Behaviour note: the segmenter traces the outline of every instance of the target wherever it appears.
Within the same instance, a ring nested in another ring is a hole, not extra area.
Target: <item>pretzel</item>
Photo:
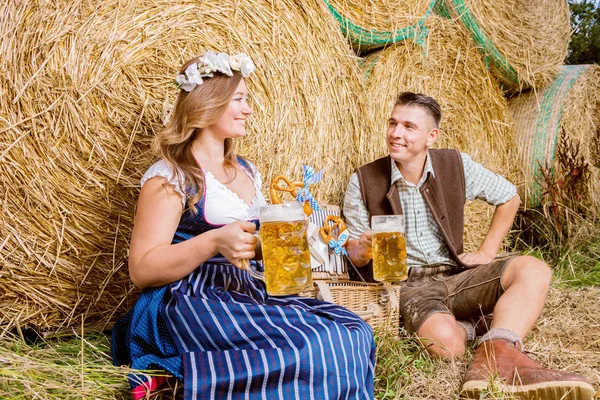
[[[286,192],[291,194],[295,199],[299,191],[304,187],[304,183],[300,182],[290,182],[285,176],[281,175],[277,175],[272,181],[270,187],[270,198],[272,204],[282,204],[283,202],[280,192]],[[307,216],[310,216],[312,213],[312,209],[309,202],[304,202],[304,211]],[[286,186],[279,185],[282,180]]]
[[[346,230],[346,225],[344,221],[341,217],[334,215],[328,215],[324,221],[322,226],[319,232],[321,236],[325,243],[329,244],[330,240],[337,241],[337,236]],[[330,222],[333,222],[334,224],[330,226]],[[343,243],[342,246],[343,246],[347,243]]]
[[[270,196],[272,204],[279,204],[284,203],[279,192],[288,192],[295,198],[300,189],[305,185],[301,182],[290,182],[286,177],[282,175],[277,175],[272,181],[270,187]],[[282,180],[286,185],[286,186],[279,185]]]

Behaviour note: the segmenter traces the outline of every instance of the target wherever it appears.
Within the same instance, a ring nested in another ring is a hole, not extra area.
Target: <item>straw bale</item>
[[[600,67],[596,65],[583,65],[581,66],[564,66],[561,73],[554,82],[539,93],[531,92],[522,94],[509,100],[509,105],[515,124],[520,182],[519,188],[525,206],[532,208],[552,204],[562,204],[576,210],[597,209],[600,196],[599,143],[600,115]]]
[[[426,24],[428,32],[425,48],[410,39],[373,53],[364,59],[363,68],[366,77],[365,114],[365,128],[358,143],[359,159],[364,163],[387,154],[385,135],[388,118],[398,93],[402,91],[420,92],[435,98],[442,106],[442,118],[439,137],[436,147],[456,148],[466,153],[489,169],[512,180],[510,153],[513,146],[513,134],[509,120],[507,103],[495,79],[489,75],[475,47],[454,21],[437,17],[429,17]],[[489,224],[491,213],[487,206],[471,203],[467,209],[467,247],[480,244]]]
[[[495,209],[496,208],[482,201],[476,200],[472,201],[468,201],[465,207],[464,234],[464,252],[471,252],[476,251],[483,242],[488,231]],[[508,237],[503,244],[500,252],[507,249]]]
[[[324,180],[314,189],[319,202],[338,204],[356,159],[353,141],[358,124],[355,116],[360,80],[352,50],[321,0],[298,2],[290,0],[277,1],[105,0],[101,6],[90,0],[67,2],[3,2],[0,6],[0,184],[0,326],[31,325],[46,329],[72,324],[72,317],[85,313],[87,323],[110,321],[131,304],[126,258],[140,176],[156,159],[149,152],[149,142],[160,129],[177,93],[173,78],[184,61],[207,50],[250,53],[259,69],[249,80],[254,114],[249,125],[249,136],[240,146],[240,152],[256,162],[266,183],[279,172],[299,180],[303,163],[325,170]]]
[[[564,0],[512,0],[492,2],[477,0],[444,0],[447,12],[461,20],[464,26],[483,53],[487,64],[502,83],[506,91],[511,92],[518,91],[528,87],[541,88],[550,82],[557,74],[567,54],[567,49],[570,36],[570,24],[568,3]]]
[[[415,36],[422,36],[422,25],[425,19],[433,10],[436,0],[371,0],[367,2],[354,0],[324,0],[344,33],[351,43],[355,51],[359,54],[371,50]]]

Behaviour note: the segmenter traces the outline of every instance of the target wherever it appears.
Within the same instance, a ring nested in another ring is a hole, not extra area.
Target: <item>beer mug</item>
[[[297,294],[312,287],[313,283],[307,234],[307,224],[302,203],[295,202],[265,206],[260,209],[260,228],[259,233],[261,244],[264,267],[264,273],[257,275],[255,270],[248,271],[254,276],[265,281],[267,293],[271,295],[286,295]]]
[[[384,281],[389,282],[406,280],[408,277],[408,270],[406,254],[406,243],[404,233],[404,215],[384,215],[371,217],[371,226],[373,233],[372,243],[373,249],[373,278],[378,281]]]

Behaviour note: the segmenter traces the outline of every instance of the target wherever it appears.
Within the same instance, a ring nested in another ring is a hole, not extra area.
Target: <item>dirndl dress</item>
[[[185,278],[162,287],[145,289],[130,312],[118,321],[113,328],[112,350],[115,365],[127,365],[140,370],[164,370],[183,381],[184,399],[372,399],[374,395],[374,377],[375,347],[371,328],[355,314],[340,306],[315,299],[296,296],[268,296],[264,283],[232,265],[226,259],[217,257],[202,264]],[[183,214],[172,243],[176,243],[220,226],[208,223],[205,214],[206,195],[197,203],[198,212],[194,214],[188,211]],[[134,399],[139,399],[162,383],[164,378],[152,378],[142,373],[132,373],[129,378]],[[242,160],[243,167],[250,168]]]

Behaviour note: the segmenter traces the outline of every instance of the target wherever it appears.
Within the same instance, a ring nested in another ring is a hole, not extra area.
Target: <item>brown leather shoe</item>
[[[594,389],[583,376],[555,370],[545,369],[516,348],[514,344],[503,340],[493,340],[482,343],[476,350],[474,358],[467,371],[461,393],[461,398],[479,399],[482,391],[489,390],[488,385],[493,384],[502,391],[512,394],[525,400],[592,400],[595,394]]]

